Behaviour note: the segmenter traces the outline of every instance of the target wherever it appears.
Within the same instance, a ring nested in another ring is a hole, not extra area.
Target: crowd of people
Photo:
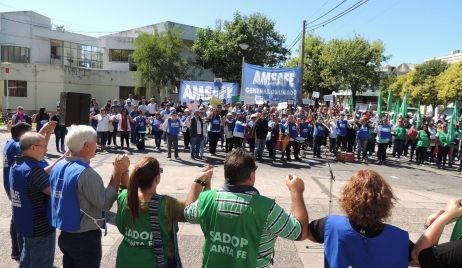
[[[101,231],[106,229],[105,214],[117,200],[116,226],[123,236],[117,254],[116,267],[181,267],[181,259],[178,250],[177,223],[184,221],[200,225],[205,238],[202,261],[202,267],[267,267],[273,262],[274,248],[277,237],[293,240],[308,240],[324,244],[325,267],[408,267],[408,265],[426,267],[462,267],[462,241],[460,235],[456,240],[438,245],[439,239],[445,226],[462,215],[461,199],[451,200],[446,207],[428,217],[425,231],[415,244],[409,238],[408,232],[384,222],[391,214],[396,198],[391,187],[378,172],[370,170],[359,170],[348,180],[338,199],[346,216],[333,215],[310,221],[303,197],[304,183],[302,178],[294,174],[287,174],[286,182],[291,198],[291,210],[286,212],[275,200],[263,196],[255,187],[258,167],[252,154],[239,147],[227,153],[224,165],[224,185],[217,189],[210,189],[214,166],[204,166],[193,181],[185,201],[161,194],[158,190],[163,170],[157,158],[146,156],[137,161],[133,170],[129,172],[130,160],[127,155],[115,155],[109,184],[105,186],[101,177],[89,164],[96,153],[98,136],[96,129],[85,125],[72,126],[64,140],[69,152],[50,164],[44,161],[49,139],[57,123],[47,121],[38,132],[31,131],[30,124],[21,122],[11,127],[12,138],[4,146],[4,169],[5,189],[12,205],[12,257],[19,256],[20,267],[52,267],[55,256],[56,229],[61,230],[57,243],[63,254],[63,267],[99,267],[102,259]]]
[[[183,139],[183,149],[190,153],[191,159],[204,159],[204,152],[207,148],[211,157],[216,156],[219,146],[226,154],[236,148],[246,148],[253,153],[256,161],[262,161],[265,149],[269,158],[274,161],[300,161],[310,149],[314,158],[323,158],[323,148],[327,148],[331,154],[342,160],[344,153],[354,154],[357,161],[372,161],[374,157],[379,165],[386,163],[389,155],[396,161],[405,163],[410,162],[420,165],[433,165],[438,168],[451,168],[458,162],[457,169],[460,173],[462,166],[461,158],[462,148],[462,120],[457,120],[454,140],[448,140],[448,121],[444,115],[437,118],[423,116],[418,126],[417,114],[396,115],[385,113],[379,115],[373,110],[362,111],[358,110],[350,111],[338,105],[332,106],[310,106],[296,107],[292,106],[282,109],[268,103],[256,105],[243,105],[239,103],[223,103],[215,105],[208,105],[200,100],[198,103],[179,103],[175,105],[167,99],[159,104],[153,97],[148,102],[144,98],[137,104],[130,95],[126,100],[108,100],[106,106],[101,109],[93,98],[90,110],[90,123],[98,132],[98,143],[101,147],[112,146],[118,147],[116,137],[120,135],[120,144],[129,148],[131,143],[141,150],[145,147],[146,136],[154,140],[153,145],[160,153],[163,140],[166,144],[169,160],[173,150],[175,159],[179,159],[178,146],[179,140]]]

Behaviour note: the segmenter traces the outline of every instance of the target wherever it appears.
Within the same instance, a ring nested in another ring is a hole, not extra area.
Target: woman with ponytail
[[[182,267],[178,251],[177,234],[178,228],[177,223],[186,221],[183,212],[185,207],[198,199],[200,191],[210,189],[210,179],[213,173],[213,166],[204,167],[194,181],[186,200],[180,201],[172,197],[161,195],[157,192],[157,187],[160,183],[162,170],[156,158],[150,157],[144,157],[136,163],[128,182],[122,180],[122,187],[128,187],[121,191],[118,197],[118,209],[116,219],[117,228],[124,238],[119,246],[116,262],[116,267],[120,268],[125,267]]]

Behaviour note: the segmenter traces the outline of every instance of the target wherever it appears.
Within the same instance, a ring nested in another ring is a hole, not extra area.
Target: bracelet
[[[426,229],[430,226],[429,225],[428,226],[426,222],[424,225],[424,229]]]
[[[206,181],[203,181],[199,179],[195,179],[194,182],[195,183],[196,183],[202,186],[203,187],[205,187],[206,183]]]

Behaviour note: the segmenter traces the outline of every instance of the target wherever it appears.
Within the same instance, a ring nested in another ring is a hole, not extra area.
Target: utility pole
[[[300,91],[298,95],[298,99],[297,101],[299,105],[302,105],[303,87],[304,66],[304,56],[305,46],[304,48],[305,42],[306,23],[306,20],[303,20],[302,33],[301,52],[300,58],[301,70],[300,87]]]

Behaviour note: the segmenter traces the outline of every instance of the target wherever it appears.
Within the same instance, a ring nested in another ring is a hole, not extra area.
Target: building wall
[[[103,104],[109,99],[119,98],[119,86],[136,86],[137,82],[135,72],[116,71],[89,69],[57,65],[43,64],[12,64],[10,69],[9,80],[18,80],[27,81],[27,97],[9,97],[9,109],[15,109],[18,105],[22,106],[29,111],[35,111],[44,106],[47,110],[54,111],[59,100],[61,92],[77,92],[90,94],[97,99],[98,103]],[[0,76],[1,92],[4,92],[4,80],[7,78],[4,72]],[[1,98],[2,109],[5,102],[5,97]]]

